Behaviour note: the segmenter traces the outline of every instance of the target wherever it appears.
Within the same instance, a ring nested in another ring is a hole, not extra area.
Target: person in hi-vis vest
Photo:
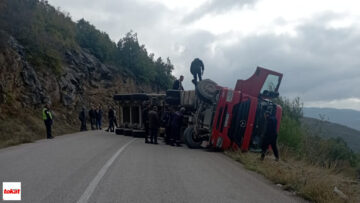
[[[47,135],[47,139],[52,139],[53,137],[51,131],[51,127],[53,123],[53,120],[51,112],[49,108],[49,106],[50,105],[46,104],[42,111],[42,114],[43,118],[46,128]]]

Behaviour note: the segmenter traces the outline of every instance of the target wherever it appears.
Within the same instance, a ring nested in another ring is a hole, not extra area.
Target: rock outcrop
[[[28,61],[24,47],[15,39],[1,31],[2,39],[6,39],[2,44],[0,51],[0,105],[8,104],[25,107],[34,108],[39,108],[46,103],[50,103],[60,108],[64,108],[73,113],[83,106],[88,107],[93,104],[101,104],[105,105],[111,103],[113,94],[123,92],[151,92],[152,88],[145,85],[137,84],[135,80],[130,76],[114,67],[109,66],[102,63],[95,57],[85,50],[81,49],[73,50],[65,50],[65,59],[60,73],[54,73],[54,71],[33,67]]]

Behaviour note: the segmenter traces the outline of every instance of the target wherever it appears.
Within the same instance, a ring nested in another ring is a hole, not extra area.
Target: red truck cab
[[[220,91],[215,114],[212,125],[210,140],[210,145],[224,150],[229,148],[238,149],[245,151],[252,149],[258,150],[260,147],[261,137],[264,132],[264,115],[265,111],[270,111],[272,115],[276,117],[278,121],[277,131],[279,130],[281,119],[282,110],[280,106],[273,103],[270,99],[278,96],[278,91],[282,78],[282,74],[274,71],[259,67],[258,66],[255,72],[248,80],[238,80],[234,90],[226,88],[220,88]]]

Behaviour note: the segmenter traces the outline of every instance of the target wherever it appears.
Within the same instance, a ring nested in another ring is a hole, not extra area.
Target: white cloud
[[[173,10],[178,9],[184,9],[187,11],[191,11],[195,9],[201,5],[202,4],[206,2],[206,0],[148,0],[151,1],[161,3],[167,6],[168,8]]]
[[[189,66],[193,58],[200,57],[205,63],[205,78],[211,78],[222,85],[233,88],[237,79],[246,79],[252,74],[257,66],[263,66],[284,73],[280,94],[289,97],[301,96],[305,104],[340,108],[347,106],[358,109],[358,96],[360,92],[355,88],[360,86],[360,60],[358,56],[360,52],[360,2],[353,0],[250,0],[239,1],[235,0],[108,0],[101,1],[88,0],[48,0],[52,5],[59,6],[70,13],[74,20],[85,18],[101,30],[106,31],[115,42],[131,30],[137,31],[140,42],[145,44],[148,51],[164,58],[169,56],[175,66],[174,76],[185,75],[184,85],[187,89],[193,88]]]

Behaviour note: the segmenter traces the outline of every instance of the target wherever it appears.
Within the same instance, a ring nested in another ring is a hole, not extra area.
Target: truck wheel
[[[188,127],[187,127],[184,132],[184,141],[189,148],[195,149],[200,148],[202,142],[200,141],[195,140],[194,137],[194,127],[192,126]]]
[[[115,131],[116,134],[119,135],[123,135],[124,133],[124,129],[120,128],[117,128]]]
[[[204,102],[208,102],[212,103],[218,91],[217,85],[218,84],[213,81],[209,79],[206,79],[199,82],[196,87],[196,92],[200,99],[206,101]]]

